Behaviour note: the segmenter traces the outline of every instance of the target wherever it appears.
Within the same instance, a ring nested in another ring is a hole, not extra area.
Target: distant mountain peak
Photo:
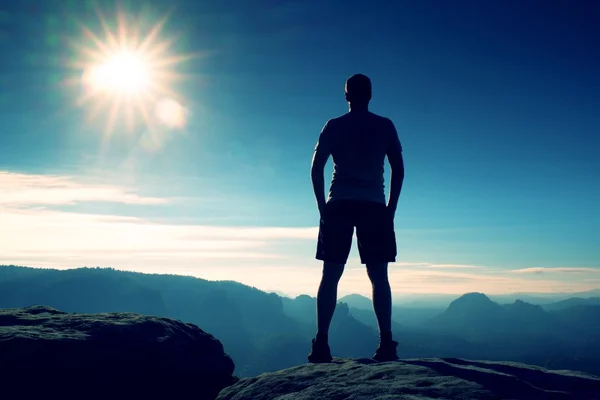
[[[480,292],[469,292],[464,294],[460,297],[473,297],[488,298],[484,293]]]
[[[354,300],[371,301],[369,298],[360,294],[348,294],[339,299],[341,300],[340,301],[353,299]]]
[[[520,299],[517,299],[513,304],[513,305],[521,307],[527,307],[538,308],[542,308],[538,305],[536,305],[525,301]]]
[[[474,302],[480,302],[493,303],[493,302],[489,297],[482,293],[478,292],[471,292],[463,295],[458,298],[451,303]]]
[[[482,293],[475,292],[465,294],[451,302],[447,309],[450,312],[486,312],[501,308],[501,306],[491,300],[489,297]]]
[[[506,305],[505,308],[509,310],[524,312],[530,312],[541,313],[545,314],[544,309],[539,305],[532,304],[523,300],[517,299],[514,303]]]
[[[360,309],[368,309],[368,310],[372,309],[372,300],[362,295],[358,294],[350,294],[340,298],[338,301],[339,302],[345,303],[352,307]]]

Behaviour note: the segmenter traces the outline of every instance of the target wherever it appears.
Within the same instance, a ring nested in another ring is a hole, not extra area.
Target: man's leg
[[[372,291],[373,307],[378,323],[380,338],[380,342],[391,341],[392,337],[391,328],[392,298],[388,275],[388,263],[375,263],[373,264],[367,264],[367,272],[372,285]]]
[[[323,261],[322,277],[317,296],[317,334],[308,358],[310,362],[328,362],[332,359],[328,343],[328,332],[337,302],[337,287],[351,248],[354,229],[353,221],[348,214],[349,204],[344,201],[336,201],[328,204],[324,215],[322,216],[320,224],[316,258]]]
[[[388,262],[395,262],[396,254],[396,245],[393,221],[384,204],[363,204],[360,222],[357,226],[357,235],[361,262],[367,266],[367,272],[372,285],[373,305],[378,322],[380,338],[380,344],[373,358],[379,361],[389,361],[398,359],[396,352],[396,347],[398,343],[392,340],[391,323],[392,300],[391,291],[388,275]]]
[[[320,285],[318,290],[317,299],[317,340],[328,340],[328,332],[335,309],[337,301],[337,290],[339,281],[343,273],[344,268],[344,264],[328,262],[324,262],[323,267],[323,271]]]

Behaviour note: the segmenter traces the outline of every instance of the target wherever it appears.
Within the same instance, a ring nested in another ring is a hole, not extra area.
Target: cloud
[[[437,269],[461,269],[468,268],[466,269],[483,268],[487,268],[483,266],[472,265],[466,264],[440,264],[421,262],[399,262],[393,264],[394,266],[405,267],[421,267]]]
[[[565,282],[561,279],[543,278],[530,279],[510,273],[510,271],[499,269],[478,270],[471,272],[471,270],[465,271],[405,268],[390,268],[389,273],[390,284],[394,293],[400,295],[408,293],[415,294],[461,294],[474,291],[483,292],[487,294],[496,294],[520,292],[571,292],[588,290],[598,286],[593,282],[582,280],[571,282]],[[340,296],[346,293],[357,293],[370,296],[371,290],[370,284],[364,268],[348,269],[342,278],[339,289]]]
[[[284,258],[284,254],[279,248],[282,241],[311,239],[315,240],[318,228],[286,227],[260,227],[212,226],[188,224],[157,223],[143,218],[121,215],[106,215],[77,212],[70,212],[33,206],[62,205],[86,202],[102,202],[157,206],[169,203],[167,199],[141,196],[130,188],[101,184],[88,184],[70,177],[51,175],[37,175],[0,171],[0,263],[14,263],[24,265],[49,265],[74,267],[84,265],[120,265],[127,266],[161,262],[166,263],[197,264],[204,260],[228,259],[233,260],[266,259]]]
[[[600,267],[531,267],[533,268],[528,268],[509,271],[512,273],[521,274],[535,274],[558,273],[579,273],[583,274],[588,273],[600,273]]]
[[[126,188],[101,184],[87,184],[79,182],[71,177],[52,175],[42,175],[18,173],[6,171],[0,171],[0,205],[16,207],[35,205],[67,205],[82,202],[105,202],[144,205],[166,204],[168,199],[141,196]]]
[[[36,209],[17,209],[1,208],[0,213],[0,262],[7,259],[33,260],[36,254],[44,254],[50,259],[68,261],[71,266],[74,259],[85,260],[87,264],[101,265],[103,260],[127,257],[131,258],[138,257],[150,258],[168,254],[174,262],[178,259],[227,258],[263,258],[282,257],[277,248],[280,241],[292,239],[300,240],[316,238],[313,228],[228,227],[221,227],[198,225],[175,225],[164,223],[154,223],[141,218],[99,215]]]
[[[0,171],[0,264],[10,264],[64,269],[85,266],[104,266],[141,272],[189,275],[214,280],[234,280],[266,290],[277,289],[293,295],[304,293],[315,295],[321,275],[321,263],[313,258],[318,227],[302,227],[222,226],[172,223],[167,219],[161,223],[129,215],[110,215],[65,211],[44,206],[97,202],[140,205],[158,207],[171,204],[171,199],[150,197],[139,194],[133,188],[99,183],[87,183],[83,180],[65,176],[35,175]],[[462,293],[479,290],[490,294],[511,292],[562,291],[582,291],[597,287],[599,281],[587,276],[566,283],[566,277],[549,273],[598,273],[600,268],[561,267],[557,268],[529,268],[510,271],[468,264],[419,262],[400,262],[391,264],[389,274],[394,293]],[[340,284],[339,294],[355,293],[370,294],[371,288],[365,269],[353,254]]]
[[[477,268],[487,268],[483,266],[472,265],[460,264],[432,264],[428,266],[431,268],[438,268],[445,269],[443,268],[457,269],[466,268],[470,269]]]
[[[273,239],[307,239],[316,240],[318,233],[318,227],[234,227],[204,226],[195,232],[190,234],[186,239],[193,240],[201,239],[207,235],[214,237],[245,239],[260,239],[264,240]]]

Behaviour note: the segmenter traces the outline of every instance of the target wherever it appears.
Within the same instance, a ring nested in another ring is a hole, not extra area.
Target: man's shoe
[[[386,361],[394,361],[399,359],[396,349],[398,345],[398,342],[391,340],[392,341],[381,342],[378,347],[373,357],[374,360],[383,362]]]
[[[308,356],[309,363],[328,363],[332,361],[332,357],[331,355],[330,348],[327,342],[322,340],[312,339],[312,349]]]

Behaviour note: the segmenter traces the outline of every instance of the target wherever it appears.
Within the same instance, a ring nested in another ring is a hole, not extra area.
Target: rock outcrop
[[[409,359],[396,362],[378,363],[369,359],[335,359],[333,363],[325,364],[303,365],[276,372],[263,374],[257,377],[242,379],[221,392],[216,400],[305,400],[320,399],[337,400],[416,399],[514,399],[579,399],[600,399],[600,377],[569,371],[552,371],[516,363],[467,361],[459,359]]]
[[[40,395],[46,398],[77,398],[84,397],[122,399],[174,398],[179,395],[199,399],[214,399],[222,388],[235,382],[233,361],[224,351],[222,344],[215,338],[194,325],[171,319],[127,313],[73,314],[47,307],[37,306],[21,309],[0,309],[0,390],[7,398],[33,398]]]
[[[396,362],[378,363],[371,359],[337,359],[327,364],[306,364],[279,371],[239,380],[233,376],[234,364],[217,339],[194,325],[171,319],[128,313],[81,314],[67,313],[48,307],[38,306],[21,309],[0,309],[0,392],[3,398],[35,399],[44,398],[78,399],[82,398],[139,399],[190,398],[204,400],[306,400],[321,399],[338,400],[417,399],[600,399],[600,378],[580,372],[549,370],[517,363],[474,361],[459,359],[406,359]]]

